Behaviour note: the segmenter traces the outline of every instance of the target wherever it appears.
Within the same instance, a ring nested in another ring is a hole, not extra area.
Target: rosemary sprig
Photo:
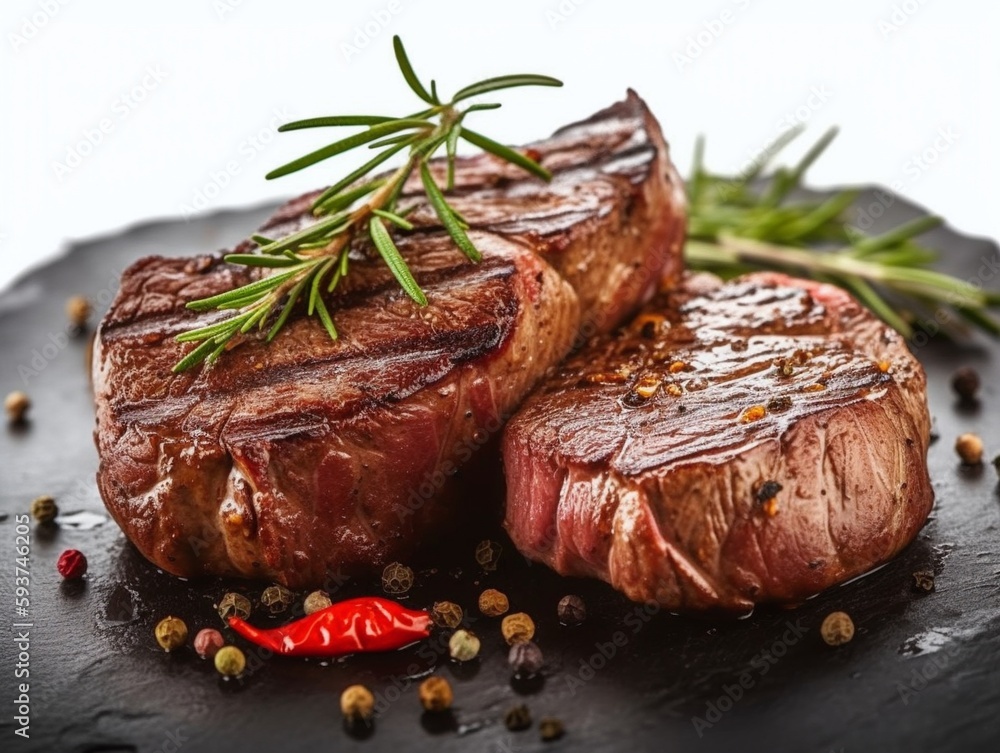
[[[749,171],[732,178],[708,172],[704,167],[704,141],[697,140],[692,176],[688,182],[690,209],[688,239],[684,254],[690,266],[728,277],[760,269],[778,270],[837,284],[853,293],[858,300],[907,338],[913,337],[920,322],[932,323],[952,336],[963,334],[967,323],[994,335],[1000,335],[1000,323],[987,309],[1000,305],[1000,294],[929,268],[938,253],[921,245],[916,238],[941,224],[940,217],[921,217],[877,236],[868,236],[849,225],[857,192],[844,190],[822,200],[796,198],[806,171],[832,142],[837,129],[829,129],[793,168],[780,168],[759,181],[770,160],[803,129],[799,128],[785,132]]]
[[[429,203],[457,247],[474,263],[482,258],[468,235],[465,220],[450,206],[445,193],[453,187],[457,143],[461,139],[545,180],[552,179],[548,171],[529,157],[463,126],[468,114],[499,108],[499,103],[477,103],[459,109],[458,103],[489,93],[524,86],[562,86],[556,78],[532,74],[517,74],[486,79],[459,89],[447,103],[439,98],[435,80],[426,88],[415,72],[398,35],[393,40],[395,57],[406,83],[426,107],[406,117],[355,115],[310,118],[283,125],[278,131],[331,127],[364,127],[358,132],[333,142],[268,173],[268,179],[284,176],[362,146],[378,151],[374,157],[326,189],[313,203],[313,214],[320,219],[311,226],[279,240],[254,235],[258,253],[227,255],[226,262],[269,269],[268,273],[256,281],[212,297],[187,303],[188,308],[198,311],[232,311],[230,315],[176,337],[178,341],[198,344],[173,369],[177,373],[205,361],[211,363],[250,331],[267,329],[267,342],[277,335],[300,300],[306,301],[306,314],[317,316],[331,338],[339,337],[324,296],[332,292],[349,272],[349,252],[354,238],[364,232],[404,291],[420,306],[428,305],[426,297],[394,241],[390,226],[406,231],[414,228],[398,204],[403,186],[416,170]],[[441,147],[446,149],[447,183],[441,188],[427,165]],[[383,177],[369,178],[373,170],[397,155],[406,152],[405,163]]]

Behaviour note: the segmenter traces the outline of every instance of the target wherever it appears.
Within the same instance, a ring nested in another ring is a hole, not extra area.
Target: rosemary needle
[[[186,304],[196,311],[233,311],[229,317],[178,335],[177,341],[197,344],[173,369],[177,373],[203,362],[214,362],[237,340],[255,329],[266,332],[268,342],[278,334],[299,302],[303,300],[307,315],[317,316],[331,338],[338,338],[332,312],[324,299],[349,274],[348,251],[355,236],[366,235],[401,287],[419,306],[427,305],[427,299],[394,241],[389,225],[405,232],[413,227],[397,204],[407,179],[417,170],[429,203],[455,244],[472,263],[482,258],[466,231],[466,223],[449,203],[446,194],[452,187],[458,140],[464,141],[513,164],[546,181],[552,179],[548,171],[532,159],[464,126],[468,114],[500,108],[498,103],[476,103],[460,108],[459,103],[489,93],[524,86],[561,87],[559,80],[537,74],[518,74],[489,78],[459,89],[447,103],[440,100],[434,80],[426,88],[411,63],[398,35],[392,41],[398,69],[414,94],[427,106],[422,111],[403,117],[372,115],[348,115],[308,118],[283,125],[279,131],[321,128],[363,128],[270,171],[268,179],[281,177],[358,148],[375,150],[375,156],[333,184],[314,201],[312,213],[321,219],[303,230],[278,240],[256,235],[252,239],[260,246],[257,253],[227,255],[226,262],[268,270],[258,280],[218,295]],[[447,185],[438,187],[427,165],[441,147],[446,149]],[[368,178],[376,168],[405,151],[405,162],[385,177]]]
[[[918,237],[943,223],[939,217],[922,217],[872,237],[850,227],[851,209],[858,195],[853,191],[842,191],[821,199],[797,197],[804,175],[834,139],[837,129],[828,130],[793,169],[780,168],[765,179],[757,180],[769,161],[802,130],[798,128],[785,131],[750,171],[740,176],[723,176],[708,172],[704,166],[704,140],[697,141],[692,173],[688,183],[690,214],[685,256],[689,266],[729,277],[755,270],[776,270],[833,283],[848,290],[885,322],[910,339],[922,328],[935,332],[940,328],[954,337],[965,332],[967,323],[994,335],[1000,334],[1000,323],[987,309],[1000,305],[1000,294],[930,268],[938,254],[918,243]]]

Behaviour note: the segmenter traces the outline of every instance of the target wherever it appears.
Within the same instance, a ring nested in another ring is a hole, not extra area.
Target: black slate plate
[[[272,206],[178,222],[158,222],[74,247],[67,256],[26,276],[0,297],[0,393],[24,387],[36,403],[28,426],[0,430],[0,531],[2,610],[14,622],[30,622],[30,740],[15,736],[17,644],[0,639],[3,711],[0,726],[3,750],[78,751],[437,750],[513,751],[550,750],[704,750],[711,751],[992,750],[1000,737],[1000,502],[994,468],[960,468],[952,446],[957,433],[980,432],[991,455],[1000,449],[1000,348],[995,343],[955,346],[935,336],[916,349],[929,374],[930,401],[941,439],[931,446],[930,463],[938,499],[932,520],[906,553],[877,572],[817,597],[793,611],[761,610],[746,620],[719,623],[647,612],[598,583],[568,581],[525,561],[507,544],[498,573],[484,574],[474,562],[473,547],[482,534],[506,541],[493,519],[420,575],[408,602],[422,606],[446,597],[473,609],[477,592],[488,585],[506,590],[514,606],[534,614],[548,665],[542,682],[512,686],[497,623],[480,617],[472,625],[483,637],[482,659],[469,668],[448,663],[441,641],[389,655],[352,657],[331,663],[250,658],[251,671],[242,682],[224,682],[189,650],[167,656],[153,643],[152,625],[168,612],[183,617],[193,629],[220,624],[212,603],[230,586],[256,597],[259,584],[181,581],[160,573],[137,554],[105,515],[94,482],[93,418],[86,369],[87,338],[68,333],[62,307],[68,295],[84,294],[106,308],[121,268],[146,253],[178,255],[225,247],[241,238],[272,210]],[[59,527],[30,527],[30,614],[20,619],[14,613],[16,519],[40,493],[57,497],[63,513]],[[940,228],[926,239],[943,252],[942,268],[971,280],[994,277],[998,258],[996,245]],[[350,736],[340,723],[338,693],[352,682],[364,682],[377,691],[381,712],[370,735]],[[456,692],[455,714],[443,720],[421,715],[415,680],[435,668],[452,681]],[[831,650],[819,639],[818,624],[834,608],[850,612],[859,628],[853,643]],[[950,391],[949,376],[959,364],[977,367],[985,384],[981,405],[961,408]],[[592,616],[581,629],[560,627],[553,612],[557,599],[569,591],[584,595]],[[57,556],[69,546],[83,550],[90,558],[90,573],[83,584],[62,583],[54,568]],[[503,711],[522,701],[531,707],[537,723],[528,732],[509,733],[502,724]],[[537,719],[547,714],[562,718],[568,735],[556,744],[540,742]],[[937,592],[921,596],[911,589],[911,573],[927,567],[937,572]],[[376,581],[332,583],[336,598],[378,592]],[[875,226],[876,230],[922,213],[897,200]],[[483,480],[483,499],[496,498],[496,486]],[[878,201],[869,191],[861,203]]]

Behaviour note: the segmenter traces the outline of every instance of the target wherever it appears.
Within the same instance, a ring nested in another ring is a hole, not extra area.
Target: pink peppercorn
[[[202,658],[210,659],[214,657],[217,652],[225,643],[223,637],[219,631],[211,628],[206,628],[199,631],[194,640],[194,647],[197,654]]]
[[[74,549],[70,549],[63,552],[58,559],[57,567],[58,571],[64,578],[69,580],[78,579],[84,576],[87,571],[87,559],[83,553]]]

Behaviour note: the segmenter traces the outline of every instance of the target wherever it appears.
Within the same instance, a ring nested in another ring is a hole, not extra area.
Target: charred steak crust
[[[631,93],[626,101],[528,148],[555,174],[549,186],[484,155],[459,161],[456,206],[470,222],[470,235],[485,257],[479,265],[467,263],[427,209],[421,206],[411,216],[418,230],[396,239],[432,303],[421,310],[402,293],[386,268],[361,244],[352,250],[352,270],[331,301],[342,337],[333,343],[314,319],[293,317],[271,345],[248,341],[230,350],[215,366],[173,375],[170,369],[188,349],[172,337],[221,315],[188,312],[184,304],[254,280],[260,271],[229,265],[216,256],[142,259],[124,273],[120,292],[98,331],[93,366],[97,410],[98,484],[109,511],[138,549],[160,568],[178,575],[221,574],[270,579],[294,587],[321,585],[334,575],[369,570],[405,556],[443,530],[454,502],[452,476],[498,428],[541,376],[565,356],[580,331],[608,331],[648,296],[660,271],[677,276],[684,228],[684,198],[658,127],[639,98]],[[309,209],[314,194],[288,202],[261,230],[277,238],[312,221]],[[418,201],[414,186],[404,200]]]
[[[929,514],[934,499],[925,462],[930,432],[923,371],[898,334],[872,316],[840,288],[773,274],[754,274],[723,285],[702,275],[678,290],[658,296],[629,326],[581,351],[538,387],[506,428],[502,443],[508,488],[506,527],[521,552],[565,574],[601,577],[635,600],[653,600],[671,609],[745,611],[762,602],[794,603],[886,562],[914,538]]]

